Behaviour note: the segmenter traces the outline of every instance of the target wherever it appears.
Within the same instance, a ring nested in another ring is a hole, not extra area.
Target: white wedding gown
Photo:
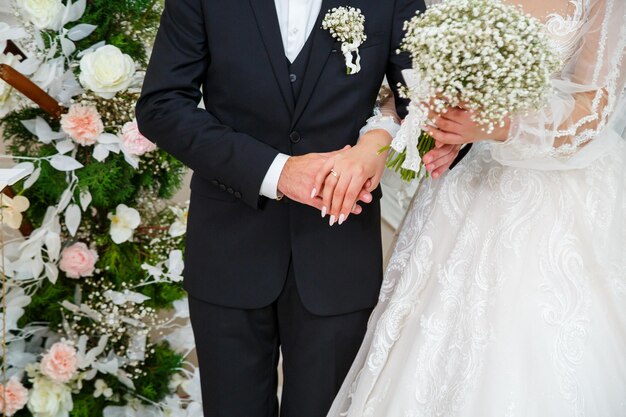
[[[503,144],[478,143],[460,165],[439,180],[425,180],[409,211],[384,280],[379,303],[372,316],[364,343],[328,417],[626,417],[626,193],[625,86],[626,0],[537,0],[520,3],[545,20],[567,62],[550,105],[542,113],[516,118],[510,139]]]

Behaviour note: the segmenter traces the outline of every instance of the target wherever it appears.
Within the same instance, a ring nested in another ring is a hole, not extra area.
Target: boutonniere
[[[330,10],[326,15],[322,23],[322,28],[329,31],[332,37],[342,43],[342,52],[346,60],[347,72],[348,75],[355,74],[361,70],[359,48],[367,39],[364,26],[365,18],[360,9],[349,7],[338,7]]]

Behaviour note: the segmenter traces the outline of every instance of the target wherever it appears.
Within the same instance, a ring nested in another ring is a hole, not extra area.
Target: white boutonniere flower
[[[361,71],[359,48],[367,39],[364,26],[365,18],[360,9],[349,7],[338,7],[330,10],[325,17],[322,24],[322,28],[329,31],[332,37],[342,43],[342,51],[346,60],[347,72],[348,75],[355,74]]]

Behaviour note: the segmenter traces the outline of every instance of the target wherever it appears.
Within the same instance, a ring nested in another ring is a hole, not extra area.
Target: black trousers
[[[223,307],[204,302],[190,295],[189,299],[191,320],[195,336],[200,370],[204,412],[205,417],[278,417],[277,382],[277,367],[280,349],[283,354],[283,370],[284,380],[280,417],[325,417],[358,351],[366,331],[367,323],[371,310],[365,310],[345,315],[324,317],[313,315],[303,306],[297,289],[293,268],[291,268],[281,295],[272,305],[260,309],[246,310]]]

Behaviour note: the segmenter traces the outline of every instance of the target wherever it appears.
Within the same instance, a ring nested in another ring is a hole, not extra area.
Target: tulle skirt
[[[601,417],[626,416],[626,200],[626,147],[622,141],[584,170],[543,171],[503,166],[492,159],[489,144],[476,145],[460,165],[439,180],[425,180],[410,209],[385,276],[380,301],[371,318],[367,337],[328,417],[569,417],[580,416]]]

